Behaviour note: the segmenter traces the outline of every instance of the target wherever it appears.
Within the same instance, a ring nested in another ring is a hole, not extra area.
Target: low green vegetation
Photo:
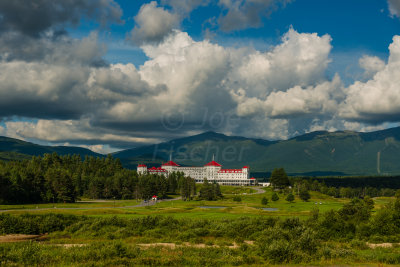
[[[368,198],[363,200],[356,199],[346,202],[340,209],[323,212],[315,208],[302,220],[297,217],[282,218],[267,216],[242,216],[235,218],[204,219],[193,217],[178,218],[167,216],[126,217],[122,216],[100,217],[54,214],[35,215],[31,214],[13,215],[0,213],[0,234],[48,234],[40,237],[37,241],[28,241],[21,243],[0,244],[0,265],[91,265],[158,265],[163,266],[168,265],[177,266],[186,265],[197,266],[291,264],[313,265],[336,264],[400,264],[400,250],[397,244],[400,240],[400,198],[388,203],[385,208],[379,210],[372,216],[374,201]],[[380,242],[391,243],[385,247],[377,247]],[[297,200],[293,205],[306,203]]]
[[[197,186],[191,178],[179,173],[173,173],[167,177],[155,175],[139,175],[134,171],[124,169],[119,162],[111,157],[99,159],[87,158],[83,161],[77,156],[58,156],[54,154],[19,162],[0,163],[0,200],[5,204],[0,206],[0,235],[16,234],[35,235],[32,240],[19,243],[0,243],[0,265],[24,265],[85,266],[90,265],[117,266],[121,265],[142,266],[154,265],[167,266],[282,265],[299,264],[303,265],[348,264],[400,264],[400,191],[384,188],[353,188],[328,186],[316,179],[289,178],[283,169],[276,169],[271,176],[272,187],[221,186],[207,180]],[[16,194],[21,194],[23,200],[19,203],[11,201],[18,198]],[[148,200],[154,195],[158,196],[160,200]],[[379,243],[388,243],[383,248]]]

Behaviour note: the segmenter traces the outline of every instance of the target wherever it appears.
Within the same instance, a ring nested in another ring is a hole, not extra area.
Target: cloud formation
[[[373,78],[365,82],[357,81],[346,89],[346,99],[341,105],[339,115],[344,118],[352,120],[364,121],[374,123],[378,123],[386,121],[400,121],[400,36],[394,36],[392,44],[389,47],[390,54],[388,62],[383,68],[380,62],[378,65],[380,70],[377,71]]]
[[[98,137],[98,133],[103,133],[114,146],[124,146],[128,143],[157,139],[167,136],[183,135],[210,130],[222,131],[268,138],[282,138],[291,135],[291,120],[306,115],[331,112],[336,105],[335,95],[340,83],[339,77],[331,81],[324,80],[324,69],[329,64],[330,37],[299,33],[292,29],[283,37],[281,44],[265,54],[252,49],[237,49],[227,48],[205,41],[196,42],[186,33],[174,30],[163,42],[147,44],[142,48],[149,60],[137,70],[132,64],[115,64],[98,67],[90,65],[89,56],[81,62],[72,60],[69,64],[55,56],[46,57],[40,62],[30,62],[19,60],[5,61],[0,64],[0,80],[2,84],[2,107],[0,111],[3,117],[15,115],[40,119],[36,122],[7,124],[7,131],[18,133],[22,137],[59,142],[70,142],[81,135],[81,142],[87,143],[89,139],[104,142],[105,138]],[[78,43],[74,53],[80,53],[78,49],[99,51],[95,34]],[[60,129],[68,128],[66,136],[43,130],[52,127]],[[54,50],[55,55],[65,53],[61,45],[61,51]],[[256,109],[251,113],[246,106]],[[254,129],[248,134],[244,129]],[[149,137],[142,139],[133,139],[126,136],[138,138]],[[98,53],[92,53],[96,59]],[[260,121],[260,114],[265,117]]]
[[[162,7],[158,7],[157,2],[153,1],[148,4],[144,4],[140,9],[138,13],[135,17],[135,21],[136,25],[132,31],[131,30],[130,38],[134,43],[140,45],[144,43],[158,43],[162,41],[166,36],[172,33],[172,30],[178,28],[180,23],[180,19],[179,14],[170,12]]]
[[[142,6],[135,19],[136,25],[131,34],[148,59],[143,65],[136,67],[132,64],[110,64],[104,60],[106,49],[95,32],[81,39],[72,38],[64,31],[57,31],[64,26],[77,23],[82,16],[87,16],[101,23],[120,21],[119,7],[112,0],[84,1],[72,0],[61,3],[69,16],[57,18],[43,16],[45,22],[32,28],[12,18],[0,16],[7,27],[0,29],[0,117],[4,122],[0,128],[0,133],[17,138],[46,141],[58,144],[89,146],[99,151],[105,151],[104,144],[117,148],[124,148],[212,130],[230,134],[271,139],[287,138],[308,131],[326,129],[330,130],[345,129],[360,130],[380,128],[385,121],[400,121],[400,77],[400,36],[395,36],[390,47],[390,56],[387,63],[375,56],[363,56],[359,61],[360,67],[365,70],[363,78],[346,88],[338,74],[328,79],[326,71],[331,61],[332,40],[331,36],[297,32],[292,28],[282,36],[281,42],[267,51],[260,51],[249,47],[233,48],[225,47],[207,40],[196,41],[185,32],[179,30],[180,24],[195,8],[212,2],[196,0],[165,0],[159,5],[154,1]],[[229,25],[228,16],[242,16],[244,27],[256,27],[270,11],[289,1],[235,1],[221,0],[219,4],[227,10],[220,19],[221,23],[228,23],[227,30],[239,29],[233,24]],[[0,2],[0,14],[19,6],[20,1],[10,4]],[[50,6],[32,16],[52,11],[54,1],[33,1]],[[249,14],[255,14],[255,20],[250,20]],[[25,119],[15,122],[15,117]]]
[[[400,1],[398,0],[388,0],[389,11],[392,17],[396,16],[399,17],[400,17]]]
[[[42,33],[56,26],[62,26],[66,24],[75,25],[79,24],[79,20],[83,17],[95,20],[104,25],[110,22],[121,22],[122,11],[118,4],[112,0],[38,0],[32,1],[14,0],[12,1],[0,1],[0,31],[7,31],[20,32],[25,35],[33,37],[37,37]]]
[[[375,56],[371,56],[365,55],[363,57],[359,59],[359,64],[362,69],[364,69],[364,78],[369,79],[370,79],[378,72],[383,70],[385,66],[385,62],[381,59]]]
[[[226,11],[226,13],[221,15],[218,20],[220,29],[223,31],[227,32],[249,28],[256,28],[262,26],[262,21],[264,17],[267,17],[280,6],[285,6],[286,4],[291,2],[291,0],[219,0],[219,5],[223,7]]]
[[[189,16],[190,12],[194,10],[200,6],[206,6],[210,4],[211,0],[162,0],[162,3],[165,5],[171,6],[175,11],[176,12],[185,16]]]

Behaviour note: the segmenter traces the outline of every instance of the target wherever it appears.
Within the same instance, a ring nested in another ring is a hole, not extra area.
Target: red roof
[[[252,177],[250,179],[254,180],[256,178]]]
[[[213,160],[213,161],[210,162],[205,165],[206,166],[223,166],[221,165]]]
[[[144,164],[139,164],[138,167],[148,167]]]
[[[155,195],[153,195],[153,198],[157,198],[157,196]]]
[[[221,173],[242,173],[242,170],[240,169],[222,169],[217,172]]]
[[[167,163],[163,163],[162,166],[181,166],[176,163],[172,161],[168,161]]]
[[[243,168],[250,168],[248,166],[244,166]]]
[[[166,170],[161,168],[162,167],[155,168],[157,167],[153,167],[147,170],[150,172],[166,172]]]

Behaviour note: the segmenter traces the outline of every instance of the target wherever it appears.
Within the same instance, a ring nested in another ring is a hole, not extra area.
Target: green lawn
[[[296,196],[294,203],[290,203],[285,200],[286,195],[278,192],[279,200],[275,202],[271,201],[271,197],[274,192],[269,188],[262,188],[266,192],[259,194],[251,194],[256,192],[255,188],[245,187],[221,186],[221,191],[224,192],[224,198],[217,201],[185,201],[179,200],[160,202],[153,206],[137,207],[128,207],[139,204],[141,201],[131,200],[112,200],[98,201],[86,200],[76,203],[57,203],[53,209],[53,204],[9,205],[0,205],[0,210],[13,210],[7,212],[17,214],[28,213],[58,213],[97,216],[109,216],[113,215],[124,216],[133,216],[164,215],[179,218],[207,218],[214,219],[218,218],[222,219],[246,216],[275,216],[284,217],[297,216],[301,218],[307,218],[312,210],[317,208],[321,213],[332,209],[336,210],[341,208],[343,204],[349,201],[349,199],[339,199],[324,195],[318,192],[311,192],[311,199],[305,203]],[[385,198],[375,198],[375,209],[379,209],[389,202],[391,198]],[[263,197],[266,197],[269,201],[268,205],[264,206],[260,203]],[[241,202],[237,202],[233,201],[234,196],[241,196]],[[220,206],[224,208],[203,208],[200,206]],[[275,211],[266,211],[261,208],[269,208],[278,209]],[[178,197],[176,195],[171,195],[170,198]]]
[[[141,201],[133,200],[96,200],[84,199],[75,203],[58,203],[36,204],[0,205],[0,210],[11,210],[34,209],[47,209],[52,208],[50,209],[57,208],[99,208],[114,207],[118,207],[133,206],[141,203]]]
[[[1,205],[0,209],[12,209],[6,213],[17,214],[58,214],[85,215],[91,218],[81,217],[82,222],[78,222],[62,231],[49,232],[44,241],[0,244],[0,257],[13,259],[9,263],[20,263],[20,265],[37,265],[38,263],[58,266],[78,265],[83,262],[83,266],[96,265],[103,254],[101,261],[108,260],[104,265],[117,266],[134,263],[139,266],[156,265],[195,265],[202,266],[249,265],[254,264],[258,266],[270,264],[265,259],[257,254],[259,238],[251,235],[253,228],[248,228],[248,222],[262,220],[266,222],[270,220],[269,216],[284,218],[298,217],[303,222],[310,216],[310,212],[317,207],[322,213],[331,209],[338,210],[350,199],[338,199],[316,192],[311,192],[311,199],[305,202],[296,197],[293,203],[286,202],[286,194],[279,193],[279,200],[273,203],[270,198],[274,192],[267,187],[263,193],[257,194],[255,188],[238,187],[238,189],[222,186],[221,189],[225,194],[223,199],[216,201],[185,201],[181,200],[163,201],[151,206],[131,207],[141,202],[131,200],[114,200],[92,202],[88,200],[70,204],[56,204],[57,208],[53,208],[53,204],[23,205]],[[304,258],[306,263],[313,266],[329,265],[376,266],[369,263],[379,263],[398,262],[399,247],[370,249],[365,241],[345,242],[338,240],[320,242],[317,248],[331,254],[327,259],[318,257],[310,261]],[[394,198],[382,197],[375,199],[375,211],[383,207]],[[158,246],[148,248],[144,245],[168,243],[178,246],[174,248]],[[120,224],[121,219],[141,217],[133,224]],[[157,228],[146,227],[154,219],[163,221]],[[263,227],[257,230],[261,236],[267,224],[256,224]],[[269,200],[268,205],[262,206],[261,201],[264,196]],[[245,239],[236,233],[251,233]],[[241,196],[241,202],[232,201],[235,196]],[[266,211],[261,208],[276,208],[276,211]],[[233,244],[239,245],[238,249],[227,248]],[[278,266],[300,266],[293,263],[288,264]],[[208,206],[219,206],[222,208],[204,208]],[[169,217],[182,220],[176,222]],[[205,223],[200,219],[209,219]],[[232,227],[236,227],[233,231],[229,232]],[[161,218],[153,217],[160,214]],[[178,196],[171,195],[170,199]],[[158,263],[159,259],[166,260]],[[79,244],[75,248],[72,244]],[[212,231],[208,228],[213,225]],[[200,244],[204,247],[195,247]]]

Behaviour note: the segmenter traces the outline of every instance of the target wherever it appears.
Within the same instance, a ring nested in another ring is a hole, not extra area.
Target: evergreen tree
[[[69,155],[61,156],[54,154],[46,154],[42,157],[33,157],[29,160],[4,163],[0,161],[0,203],[9,204],[51,202],[74,202],[78,197],[127,199],[131,198],[148,199],[155,195],[165,197],[170,188],[173,194],[178,190],[182,192],[184,199],[191,199],[196,193],[196,185],[194,180],[188,177],[182,180],[182,187],[179,187],[177,177],[184,177],[183,173],[171,175],[171,179],[163,176],[146,174],[139,177],[136,171],[124,169],[118,159],[114,159],[111,155],[103,158],[98,158],[86,156],[83,161],[79,155]],[[213,188],[218,194],[218,188]]]
[[[242,200],[240,196],[235,196],[233,199],[233,201],[237,202],[241,202]]]
[[[365,196],[363,200],[365,206],[371,211],[374,209],[374,203],[373,199],[368,196]]]
[[[300,189],[299,195],[300,199],[301,199],[306,202],[307,201],[311,198],[310,194],[307,189],[303,187],[304,188]]]
[[[176,193],[177,188],[178,186],[177,177],[175,172],[171,173],[168,177],[168,191],[171,193]]]
[[[217,183],[209,183],[207,179],[204,179],[204,181],[201,189],[200,190],[200,194],[199,198],[211,201],[213,200],[217,200],[217,199],[222,197],[222,194],[220,189],[220,185]]]
[[[290,184],[288,177],[284,169],[282,168],[277,168],[273,170],[271,174],[270,181],[271,185],[275,188],[282,189],[289,186]]]
[[[286,198],[285,200],[291,203],[291,202],[295,201],[293,200],[295,199],[293,194],[291,193],[289,193]]]
[[[268,199],[265,197],[263,197],[261,201],[261,204],[265,206],[266,205],[268,205]]]
[[[212,184],[210,184],[206,178],[205,178],[203,182],[202,187],[200,190],[200,197],[201,199],[210,200],[214,200],[214,192]]]
[[[220,190],[220,186],[217,182],[214,186],[214,194],[216,198],[220,198],[222,197],[221,188]]]
[[[275,192],[274,192],[271,197],[271,200],[274,201],[274,202],[279,200],[279,197],[277,193]]]

